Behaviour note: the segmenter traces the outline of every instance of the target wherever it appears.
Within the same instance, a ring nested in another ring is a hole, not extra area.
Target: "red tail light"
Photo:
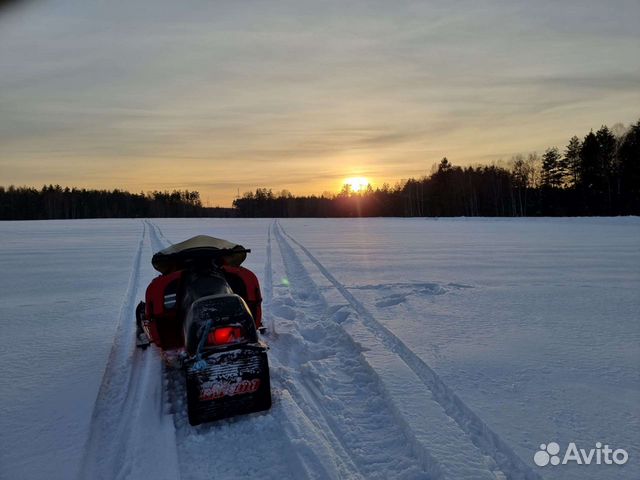
[[[237,343],[241,342],[245,340],[244,336],[244,332],[242,328],[238,327],[222,327],[216,329],[212,331],[208,334],[207,343],[210,345],[221,345]]]

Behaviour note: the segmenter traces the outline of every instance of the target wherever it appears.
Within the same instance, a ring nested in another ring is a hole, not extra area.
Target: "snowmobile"
[[[154,254],[151,265],[161,274],[148,285],[144,302],[140,302],[137,309],[137,345],[144,349],[152,342],[164,352],[165,358],[178,359],[177,363],[185,371],[188,418],[191,426],[237,415],[266,410],[271,407],[270,379],[266,345],[259,339],[259,333],[264,331],[261,322],[261,297],[258,279],[251,271],[241,266],[250,250],[222,239],[201,235],[169,247]]]

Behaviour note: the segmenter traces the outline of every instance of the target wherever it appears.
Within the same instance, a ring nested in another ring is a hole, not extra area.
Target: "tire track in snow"
[[[448,416],[456,422],[460,429],[467,434],[475,446],[486,455],[492,457],[504,475],[511,479],[541,479],[540,475],[525,463],[483,420],[464,403],[452,389],[448,387],[432,368],[417,355],[399,338],[375,318],[363,304],[340,282],[323,265],[305,246],[290,235],[278,224],[280,231],[298,247],[318,269],[323,276],[334,286],[362,320],[364,324],[379,341],[388,349],[398,355],[411,370],[420,378],[433,394],[434,399],[440,404]]]
[[[415,451],[415,443],[397,423],[396,413],[381,390],[378,376],[365,361],[356,345],[341,327],[328,318],[329,309],[322,295],[297,256],[280,231],[279,225],[274,223],[274,236],[280,249],[284,267],[294,299],[293,306],[306,316],[296,323],[301,335],[280,333],[280,348],[284,350],[280,360],[287,368],[298,371],[288,376],[287,385],[294,395],[296,401],[322,432],[346,465],[353,465],[357,470],[350,475],[362,475],[366,478],[439,478],[438,467],[426,451]]]
[[[117,479],[135,478],[143,472],[162,478],[178,478],[175,444],[172,430],[162,416],[162,405],[153,399],[158,391],[158,383],[154,377],[159,367],[159,356],[151,352],[143,352],[135,347],[135,307],[142,280],[141,263],[145,242],[149,229],[147,223],[143,221],[141,235],[134,256],[132,269],[124,300],[122,305],[112,346],[94,408],[88,437],[81,465],[79,478]],[[148,440],[145,424],[149,416],[155,418],[158,426],[155,433],[162,431],[161,439],[157,438],[146,445],[141,445],[141,440]]]

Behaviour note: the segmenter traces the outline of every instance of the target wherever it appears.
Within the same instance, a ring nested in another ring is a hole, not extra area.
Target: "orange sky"
[[[622,1],[615,9],[595,0],[556,2],[461,2],[451,5],[429,1],[419,3],[353,2],[195,2],[190,7],[165,0],[142,0],[133,4],[42,0],[0,13],[0,184],[56,184],[132,190],[197,189],[208,204],[228,206],[237,192],[262,187],[302,194],[337,191],[347,177],[364,176],[377,185],[427,173],[445,155],[455,164],[488,163],[555,145],[562,148],[574,133],[581,136],[603,124],[636,122],[640,114],[639,3]]]

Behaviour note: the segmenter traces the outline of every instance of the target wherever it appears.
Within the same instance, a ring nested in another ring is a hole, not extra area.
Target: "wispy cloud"
[[[425,172],[445,154],[457,164],[496,160],[506,152],[539,150],[604,123],[636,121],[640,102],[639,3],[622,0],[614,6],[595,1],[487,2],[277,2],[192,2],[188,5],[164,0],[123,3],[32,1],[0,17],[0,183],[60,183],[137,189],[164,185],[197,188],[227,204],[239,188],[261,185],[315,193],[337,188],[345,176],[370,175],[375,182],[390,181]]]

